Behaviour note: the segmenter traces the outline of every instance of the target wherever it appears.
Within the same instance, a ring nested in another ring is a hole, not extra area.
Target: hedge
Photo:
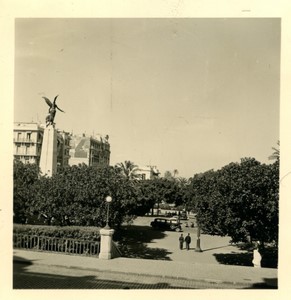
[[[94,227],[69,226],[57,226],[35,225],[26,225],[14,224],[13,229],[13,234],[20,234],[31,235],[42,236],[62,238],[69,238],[90,241],[100,241],[100,231],[99,233],[100,228]]]

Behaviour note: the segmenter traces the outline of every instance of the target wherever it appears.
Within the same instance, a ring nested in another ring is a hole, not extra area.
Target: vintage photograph
[[[13,289],[99,289],[131,290],[262,289],[278,290],[279,165],[280,161],[280,90],[281,18],[28,18],[16,17],[15,21],[13,153]]]

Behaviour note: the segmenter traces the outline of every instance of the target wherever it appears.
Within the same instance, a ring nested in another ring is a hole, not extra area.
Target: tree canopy
[[[52,177],[40,176],[39,178],[36,176],[30,187],[20,184],[22,176],[22,169],[31,169],[30,165],[14,164],[14,178],[15,186],[14,209],[17,214],[21,211],[26,218],[33,216],[44,216],[49,224],[54,221],[62,225],[72,224],[76,225],[95,226],[103,226],[106,221],[107,205],[105,201],[106,196],[110,195],[113,200],[110,206],[110,220],[112,225],[119,226],[122,222],[126,215],[133,213],[136,207],[137,191],[136,187],[129,181],[125,178],[113,167],[106,167],[98,169],[84,165],[66,167]],[[25,209],[20,210],[18,195],[22,192],[21,200],[26,203]],[[22,186],[25,191],[25,195],[22,191]],[[14,220],[19,221],[19,218]]]
[[[271,165],[262,164],[253,158],[245,158],[239,163],[231,163],[217,171],[211,171],[200,174],[196,174],[191,181],[191,201],[197,213],[197,219],[201,227],[205,233],[231,236],[234,242],[241,241],[245,241],[248,239],[258,240],[262,242],[277,241],[278,235],[278,211],[279,189],[279,166],[278,161]]]

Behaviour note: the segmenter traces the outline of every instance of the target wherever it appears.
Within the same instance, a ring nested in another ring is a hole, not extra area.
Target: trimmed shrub
[[[64,238],[69,238],[81,240],[92,241],[100,241],[100,235],[99,228],[93,227],[69,226],[58,226],[36,225],[26,225],[14,224],[13,229],[13,233],[16,234],[43,236],[49,237]]]

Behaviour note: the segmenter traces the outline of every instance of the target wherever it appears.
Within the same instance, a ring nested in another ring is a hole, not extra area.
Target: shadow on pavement
[[[252,250],[244,253],[235,253],[223,254],[217,253],[213,254],[218,262],[221,264],[232,265],[249,266],[253,266],[252,262],[253,258],[253,254]],[[261,267],[266,268],[277,268],[278,258],[275,253],[273,256],[273,254],[265,253],[262,258],[261,263]]]
[[[248,287],[245,289],[278,289],[278,279],[276,278],[264,278],[264,282],[260,283],[256,283],[251,286],[252,287]]]
[[[249,266],[253,266],[252,261],[253,257],[252,253],[248,252],[244,253],[217,253],[213,254],[213,255],[220,264],[230,265]]]
[[[166,282],[159,282],[151,284],[147,283],[142,283],[127,281],[129,282],[117,280],[98,279],[98,276],[69,276],[50,274],[28,272],[24,274],[14,274],[13,279],[13,288],[16,289],[183,289],[182,287],[178,287],[170,284]]]
[[[162,231],[158,230],[153,230],[150,226],[145,226],[127,225],[129,226],[124,226],[116,232],[114,236],[114,240],[118,243],[118,247],[124,257],[133,258],[151,259],[160,260],[171,260],[167,255],[172,253],[166,250],[168,249],[158,248],[150,248],[146,245],[153,240],[165,238],[166,234]]]
[[[27,267],[32,265],[33,263],[29,260],[22,258],[24,257],[14,256],[13,259],[13,272],[25,272]],[[14,262],[18,261],[17,262],[17,263]]]
[[[207,249],[203,249],[203,252],[214,250],[228,247],[230,246],[228,243],[227,245],[218,247],[211,248]]]

